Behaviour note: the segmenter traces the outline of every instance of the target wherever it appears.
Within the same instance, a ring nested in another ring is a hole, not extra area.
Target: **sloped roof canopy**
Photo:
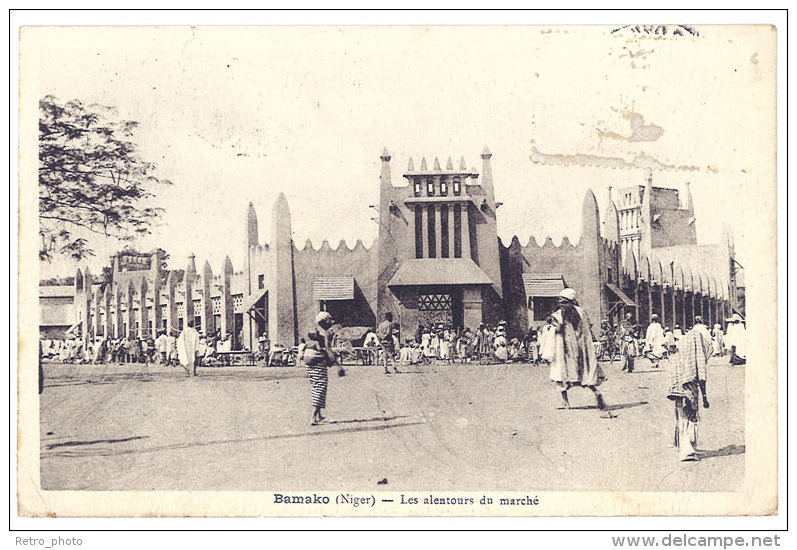
[[[636,307],[636,303],[630,298],[616,285],[612,283],[606,283],[606,287],[626,306],[632,307]]]
[[[314,277],[314,300],[322,301],[341,300],[354,300],[354,277]]]
[[[387,285],[390,286],[453,285],[489,285],[493,284],[490,278],[472,260],[464,258],[439,258],[437,259],[411,259],[405,261]]]
[[[558,297],[561,292],[565,287],[562,275],[557,273],[523,273],[522,277],[524,288],[527,298],[534,297]]]

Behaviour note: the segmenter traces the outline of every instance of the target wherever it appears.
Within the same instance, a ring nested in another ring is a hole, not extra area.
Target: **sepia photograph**
[[[19,213],[18,514],[25,517],[268,516],[762,516],[778,514],[778,404],[776,74],[778,30],[773,25],[660,24],[384,26],[22,26],[19,33]]]

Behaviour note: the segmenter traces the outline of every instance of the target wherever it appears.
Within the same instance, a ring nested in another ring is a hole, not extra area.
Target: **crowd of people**
[[[611,325],[608,320],[603,320],[598,338],[595,343],[596,351],[600,360],[612,362],[619,359],[622,365],[622,370],[631,373],[634,369],[634,358],[643,356],[650,360],[654,368],[658,368],[660,361],[667,358],[677,350],[680,341],[685,333],[677,323],[671,331],[669,326],[662,327],[658,315],[653,314],[643,336],[641,326],[634,322],[632,313],[628,312],[619,324]],[[727,335],[717,322],[709,332],[711,343],[711,356],[730,356],[730,364],[741,365],[746,363],[745,328],[741,315],[735,314],[727,322]],[[694,326],[688,326],[685,332],[689,332]]]
[[[182,364],[180,350],[182,338],[194,335],[185,329],[181,331],[162,331],[154,338],[150,336],[140,337],[133,335],[117,338],[97,337],[85,344],[79,336],[57,339],[40,339],[42,359],[64,363],[89,364],[131,363],[176,365]],[[232,351],[232,340],[229,334],[223,335],[219,332],[209,337],[199,334],[190,323],[188,328],[197,333],[194,347],[194,362],[198,365],[214,365],[218,363],[217,352]]]
[[[482,323],[475,329],[454,327],[447,323],[419,325],[414,335],[400,340],[398,327],[392,322],[392,315],[388,313],[378,327],[369,329],[363,339],[362,346],[375,360],[366,359],[366,363],[374,362],[385,366],[385,372],[389,373],[386,363],[392,365],[395,373],[396,365],[420,365],[433,363],[460,364],[469,363],[484,364],[518,362],[528,362],[536,364],[550,361],[553,338],[552,317],[543,328],[530,327],[523,337],[507,338],[506,321],[500,321],[493,326]]]

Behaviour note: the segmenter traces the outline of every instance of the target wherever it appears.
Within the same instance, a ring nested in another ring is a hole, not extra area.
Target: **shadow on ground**
[[[731,444],[716,450],[705,450],[707,451],[699,450],[697,453],[697,457],[702,460],[704,459],[737,455],[744,454],[746,451],[746,445],[739,445]]]
[[[136,449],[124,449],[112,450],[105,448],[71,450],[67,449],[51,452],[42,452],[41,459],[60,457],[97,456],[104,457],[153,453],[193,448],[201,448],[218,445],[271,441],[328,435],[383,431],[388,429],[420,425],[426,422],[420,421],[391,424],[335,429],[323,429],[325,425],[331,424],[331,422],[323,423],[315,427],[313,431],[289,434],[283,434],[260,437],[218,440],[202,442],[190,442]],[[81,445],[89,445],[93,442],[63,442],[52,447],[73,447]],[[373,420],[381,421],[382,417],[371,419],[339,421],[337,423],[350,422],[367,422]],[[144,437],[138,437],[128,438],[128,440],[140,439]],[[124,440],[109,440],[106,442],[118,442]],[[98,445],[104,441],[97,441]]]

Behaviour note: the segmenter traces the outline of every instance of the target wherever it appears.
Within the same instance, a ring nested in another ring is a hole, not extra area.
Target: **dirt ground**
[[[41,487],[51,490],[378,490],[378,481],[387,480],[389,490],[524,490],[732,491],[741,487],[744,476],[744,368],[728,366],[727,359],[713,359],[709,369],[708,392],[712,407],[703,411],[699,429],[700,462],[680,463],[672,445],[674,422],[673,404],[666,398],[666,360],[658,371],[641,359],[634,374],[621,373],[618,363],[602,365],[609,379],[601,387],[612,417],[602,417],[589,390],[571,389],[571,410],[559,410],[559,394],[548,378],[548,367],[525,364],[406,366],[400,374],[384,375],[379,367],[349,366],[343,378],[331,370],[325,423],[312,427],[310,385],[303,368],[247,367],[200,368],[197,377],[189,378],[179,366],[45,364],[45,385],[41,400]]]

